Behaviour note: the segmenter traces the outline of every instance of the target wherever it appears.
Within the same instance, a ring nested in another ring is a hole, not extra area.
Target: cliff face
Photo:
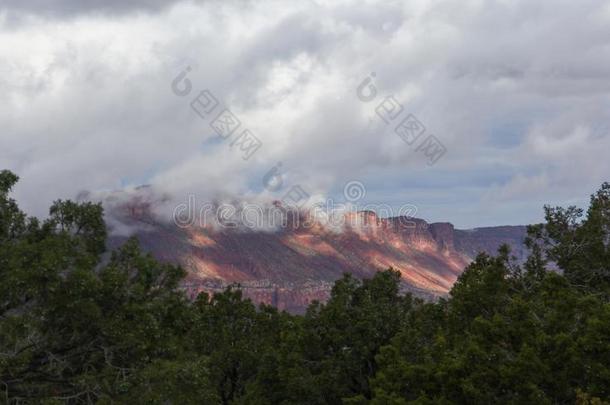
[[[524,262],[527,257],[527,251],[523,243],[526,233],[526,226],[500,226],[498,227],[492,227],[478,228],[470,230],[456,230],[454,236],[456,249],[470,257],[474,258],[480,252],[495,253],[502,244],[509,244],[511,247],[512,255],[516,257],[518,262]]]
[[[455,244],[454,240],[455,230],[453,225],[449,223],[434,223],[430,225],[430,231],[432,236],[438,245],[440,249],[446,250],[450,251],[455,250]]]
[[[190,226],[185,228],[155,222],[142,210],[129,206],[124,208],[119,220],[130,225],[141,222],[148,224],[136,233],[143,248],[162,260],[178,263],[187,269],[188,275],[183,287],[192,296],[203,291],[211,293],[222,290],[232,284],[239,284],[244,294],[256,302],[264,302],[292,312],[302,312],[312,300],[324,301],[328,298],[333,282],[347,272],[361,278],[370,277],[377,271],[392,267],[402,273],[403,289],[421,296],[434,297],[446,294],[464,268],[480,250],[493,254],[503,242],[517,247],[526,232],[524,227],[481,228],[470,231],[455,230],[450,223],[427,224],[424,220],[403,217],[380,218],[371,212],[352,213],[340,231],[319,225],[303,226],[303,221],[289,221],[288,226],[274,231],[258,231],[247,229]],[[112,247],[118,246],[126,238],[114,237],[109,241]]]

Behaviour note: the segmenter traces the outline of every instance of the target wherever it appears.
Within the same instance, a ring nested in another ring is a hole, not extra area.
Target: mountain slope
[[[131,204],[114,211],[114,220],[126,226],[147,225],[138,227],[136,235],[144,248],[159,259],[179,263],[189,271],[184,286],[193,296],[202,291],[212,292],[221,290],[231,284],[238,283],[246,296],[257,302],[264,302],[294,312],[302,312],[312,300],[325,300],[328,296],[333,282],[347,271],[358,277],[370,277],[377,271],[392,267],[401,272],[404,290],[426,297],[442,296],[447,293],[463,269],[481,251],[492,253],[504,242],[512,246],[518,258],[524,255],[521,245],[526,227],[504,227],[457,230],[449,223],[427,223],[423,220],[403,217],[380,218],[370,211],[350,214],[350,221],[339,231],[317,224],[305,227],[302,213],[292,213],[286,227],[271,231],[236,228],[221,228],[194,226],[183,227],[155,222],[146,204]],[[110,243],[113,248],[123,242],[126,237],[112,237]]]

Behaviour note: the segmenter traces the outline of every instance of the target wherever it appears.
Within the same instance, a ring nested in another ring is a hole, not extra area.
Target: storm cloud
[[[418,206],[418,215],[431,221],[450,221],[461,227],[527,223],[541,220],[542,203],[586,205],[587,197],[610,174],[610,46],[610,7],[605,0],[422,1],[396,2],[379,1],[229,2],[205,1],[56,1],[42,2],[5,1],[0,9],[0,165],[22,176],[14,196],[29,213],[43,216],[51,200],[74,197],[81,191],[103,192],[148,184],[180,203],[193,193],[200,200],[226,198],[280,199],[292,186],[299,185],[311,195],[341,199],[344,184],[355,179],[366,185],[366,203]],[[398,121],[386,124],[375,109],[389,95],[403,106],[402,117],[412,114],[446,147],[446,153],[431,166],[426,155],[393,132]],[[233,136],[224,140],[190,104],[205,89],[241,121],[239,132],[247,128],[263,145],[246,161]],[[262,178],[281,162],[282,189],[265,189]],[[377,94],[369,103],[358,98],[357,89],[367,77]],[[171,83],[183,72],[191,85],[190,93],[178,96]]]

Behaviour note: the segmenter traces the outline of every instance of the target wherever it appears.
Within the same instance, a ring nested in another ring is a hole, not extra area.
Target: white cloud
[[[56,0],[50,6],[24,7],[22,2],[6,3],[0,11],[0,166],[10,168],[23,177],[15,193],[23,207],[40,216],[53,199],[72,197],[82,189],[102,190],[149,182],[183,202],[189,192],[211,199],[221,195],[254,195],[261,193],[261,176],[278,162],[284,163],[286,185],[300,184],[312,194],[336,193],[347,180],[366,178],[370,189],[380,190],[377,197],[395,201],[406,193],[416,196],[421,215],[436,220],[449,220],[463,226],[524,222],[540,211],[541,190],[548,191],[549,203],[561,203],[588,194],[607,177],[610,168],[605,154],[610,144],[609,124],[610,62],[608,7],[603,0],[479,1],[438,0],[397,3],[381,1],[301,2],[288,5],[282,1],[242,2],[88,2]],[[263,147],[247,162],[188,107],[194,95],[206,87],[219,97],[263,143]],[[433,167],[427,167],[424,156],[405,144],[374,113],[375,106],[387,94],[394,94],[408,113],[413,113],[447,146],[448,154]],[[188,64],[194,92],[182,99],[171,92],[170,82]],[[379,98],[367,105],[356,98],[356,86],[373,71]],[[279,198],[281,193],[262,192],[264,197]]]

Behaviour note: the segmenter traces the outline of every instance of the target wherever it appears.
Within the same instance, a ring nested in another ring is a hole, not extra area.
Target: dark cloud
[[[335,2],[249,2],[95,1],[7,1],[1,3],[6,12],[0,16],[0,166],[10,168],[23,177],[15,193],[25,208],[38,215],[56,198],[74,197],[81,189],[109,190],[146,182],[184,202],[191,192],[201,200],[237,195],[252,198],[280,198],[279,193],[261,193],[261,177],[279,162],[283,163],[286,187],[299,183],[313,195],[340,194],[344,184],[352,179],[366,183],[368,203],[418,204],[420,215],[431,220],[451,220],[461,227],[530,222],[540,218],[542,204],[578,203],[610,174],[607,152],[610,148],[610,47],[610,8],[604,0],[523,0],[482,2],[478,0]],[[264,142],[262,150],[246,162],[190,109],[189,102],[202,89],[209,89],[237,115],[243,124]],[[375,113],[375,107],[390,94],[402,104],[405,112],[414,114],[448,147],[447,155],[434,166],[427,166],[425,157],[400,139]],[[173,94],[169,83],[188,65],[194,92],[185,98]],[[373,71],[378,98],[366,104],[356,97],[356,87]],[[10,14],[22,16],[18,30],[9,29]]]
[[[135,12],[157,12],[185,0],[29,0],[25,1],[21,0],[3,0],[0,4],[0,12],[4,11],[8,13],[10,18],[18,19],[24,15],[33,15],[56,18],[70,18],[81,15],[92,14],[118,15]]]

